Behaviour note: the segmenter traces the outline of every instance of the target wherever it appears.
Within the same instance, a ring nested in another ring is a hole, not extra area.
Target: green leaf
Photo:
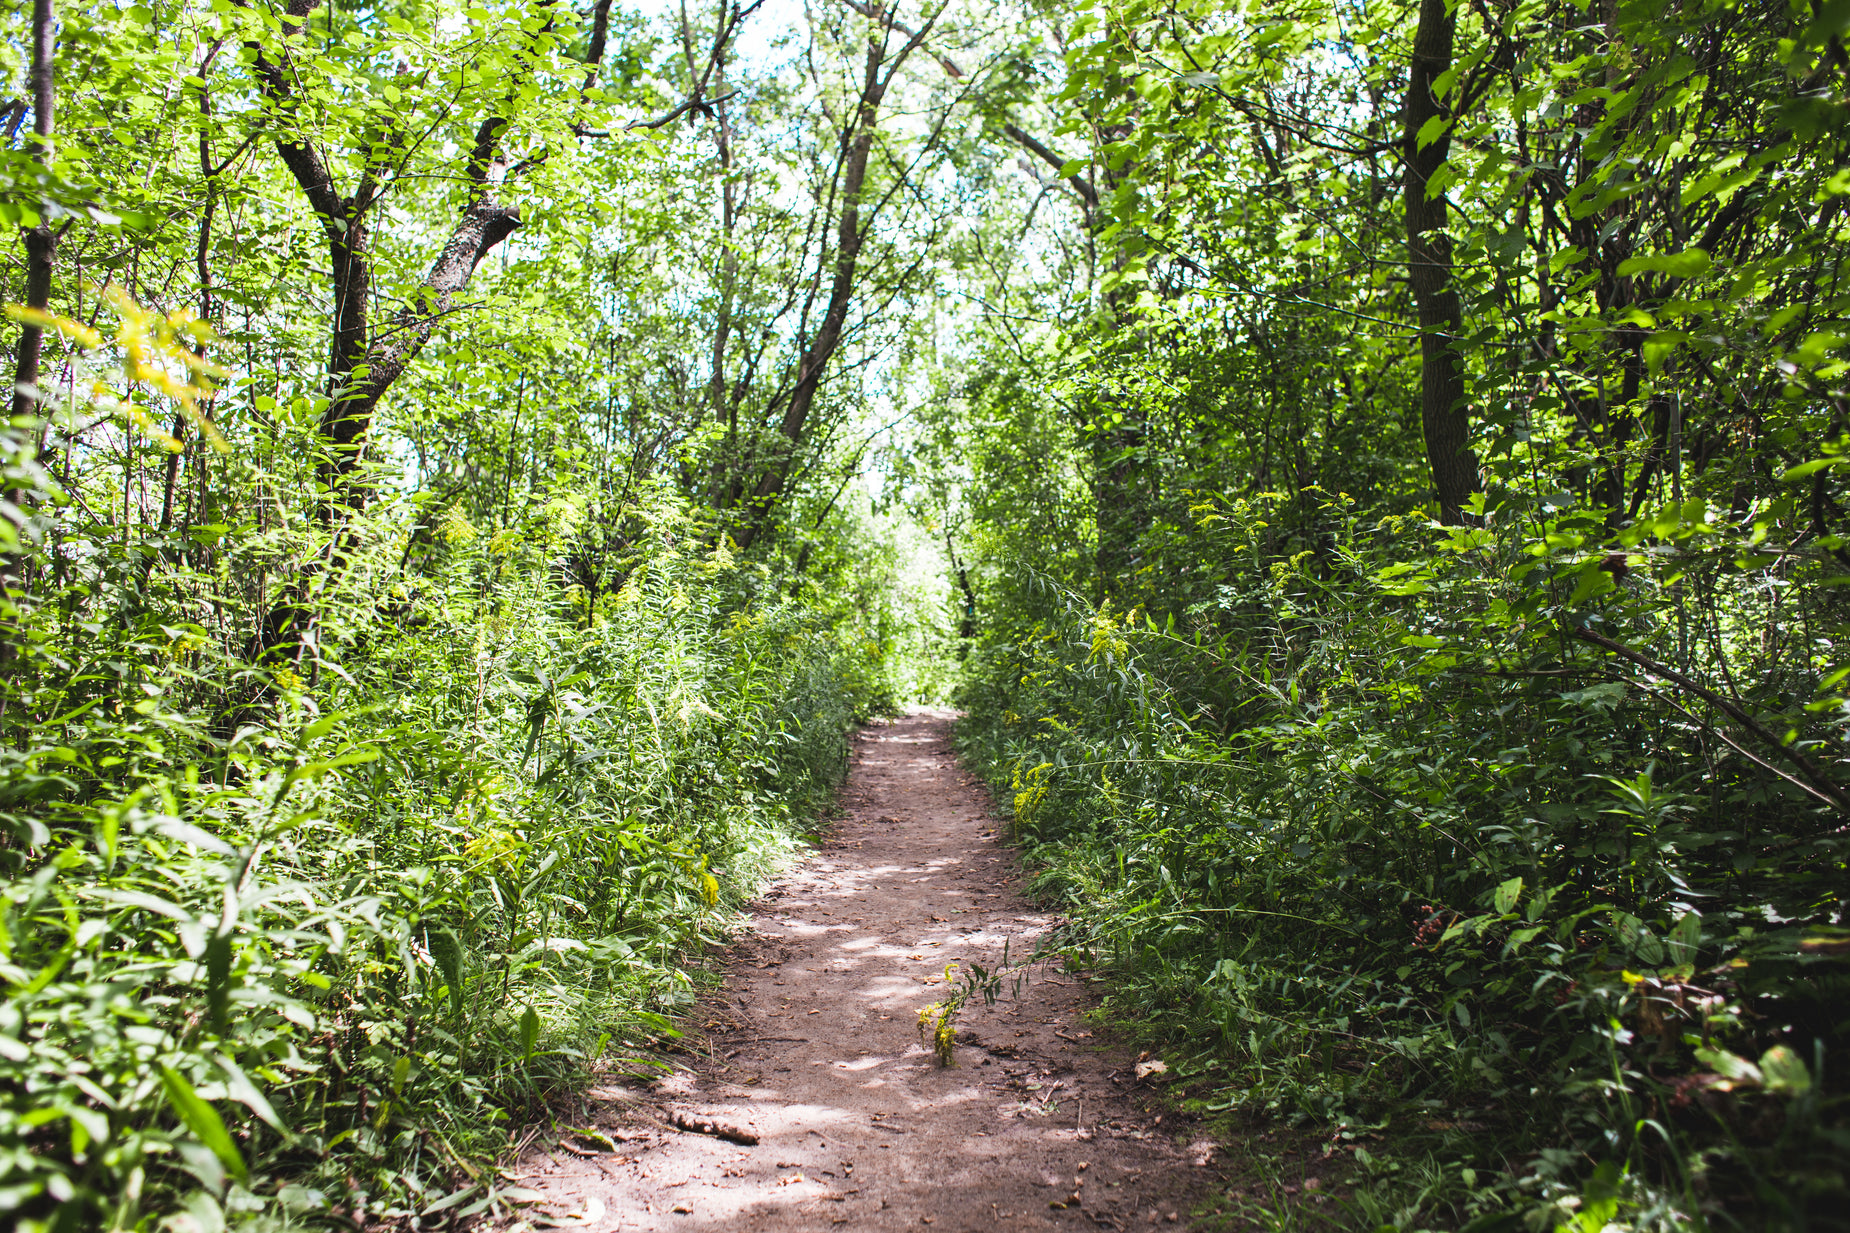
[[[221,1053],[214,1056],[214,1060],[226,1075],[226,1096],[244,1105],[267,1124],[285,1135],[290,1133],[263,1092],[252,1082],[240,1066],[229,1057]]]
[[[1671,964],[1677,967],[1684,967],[1695,963],[1701,932],[1701,919],[1695,912],[1686,912],[1672,927],[1665,939]]]
[[[1620,1184],[1623,1176],[1618,1163],[1608,1160],[1600,1164],[1588,1181],[1580,1209],[1575,1213],[1574,1224],[1583,1233],[1601,1233],[1617,1214]]]
[[[1542,925],[1528,927],[1514,931],[1509,938],[1506,949],[1510,953],[1514,953],[1545,931],[1548,926]]]
[[[1679,253],[1634,257],[1620,263],[1617,272],[1621,277],[1644,273],[1661,273],[1678,278],[1688,278],[1699,277],[1711,268],[1712,260],[1709,253],[1697,246]]]
[[[1752,1062],[1729,1051],[1718,1047],[1699,1047],[1693,1053],[1699,1062],[1730,1081],[1758,1086],[1763,1082],[1762,1072]]]
[[[1494,894],[1494,909],[1500,914],[1506,914],[1513,911],[1520,899],[1524,881],[1522,877],[1518,876],[1508,879],[1499,885]]]
[[[1616,583],[1611,573],[1601,568],[1598,561],[1589,562],[1578,570],[1579,580],[1575,589],[1567,601],[1568,607],[1577,607],[1587,600],[1612,591],[1616,588]]]
[[[1760,1059],[1759,1066],[1768,1091],[1788,1096],[1802,1096],[1812,1087],[1812,1076],[1803,1061],[1786,1045],[1776,1045],[1765,1052]]]
[[[460,1017],[464,1008],[464,992],[462,982],[461,961],[462,945],[452,930],[431,930],[427,935],[427,945],[434,962],[444,977],[452,1012]]]
[[[199,1142],[209,1149],[230,1175],[241,1182],[248,1181],[248,1172],[244,1160],[232,1140],[219,1114],[202,1098],[184,1077],[167,1065],[161,1064],[159,1068],[163,1086],[169,1101],[183,1123]]]
[[[1841,455],[1811,460],[1786,469],[1780,476],[1781,481],[1790,482],[1807,478],[1824,469],[1850,463],[1850,455]]]
[[[1641,919],[1628,913],[1617,912],[1613,923],[1620,942],[1627,950],[1645,964],[1655,966],[1662,962],[1665,956],[1663,944]]]

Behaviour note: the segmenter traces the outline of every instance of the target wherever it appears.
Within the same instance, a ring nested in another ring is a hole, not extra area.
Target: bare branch
[[[1582,627],[1570,627],[1567,631],[1571,637],[1598,646],[1635,664],[1651,674],[1693,693],[1715,706],[1796,767],[1818,794],[1827,797],[1840,810],[1850,814],[1850,796],[1821,768],[1757,721],[1740,706],[1682,673],[1614,640]]]

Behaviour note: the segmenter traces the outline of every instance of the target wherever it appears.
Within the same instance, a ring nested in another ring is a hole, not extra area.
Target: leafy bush
[[[1544,1229],[1608,1192],[1603,1219],[1655,1226],[1718,1217],[1777,1227],[1819,1226],[1845,1211],[1846,1097],[1832,1059],[1845,1049],[1846,914],[1842,815],[1797,774],[1768,773],[1779,756],[1672,679],[1731,674],[1764,728],[1801,693],[1803,674],[1751,644],[1758,575],[1733,566],[1733,544],[1698,552],[1665,525],[1663,564],[1615,572],[1579,549],[1571,519],[1514,518],[1439,533],[1434,551],[1419,552],[1405,523],[1363,528],[1333,499],[1325,511],[1343,530],[1324,551],[1279,552],[1264,499],[1202,502],[1202,532],[1243,581],[1165,620],[1093,606],[1024,571],[1009,589],[1020,623],[995,635],[965,691],[961,744],[1012,802],[1015,832],[1041,867],[1038,884],[1072,915],[1063,943],[1074,962],[1115,973],[1109,1009],[1180,1051],[1210,1110],[1272,1114],[1326,1126],[1339,1146],[1370,1127],[1399,1140],[1408,1158],[1423,1144],[1495,1184],[1448,1183],[1368,1218],[1405,1226],[1524,1211]],[[1727,641],[1677,649],[1679,597],[1711,593]],[[1828,704],[1792,719],[1813,747],[1841,721]],[[1630,661],[1585,638],[1586,633],[1632,649]]]
[[[321,598],[317,654],[251,662],[223,615],[222,583],[156,543],[128,551],[45,486],[15,437],[13,478],[28,483],[12,563],[33,575],[10,612],[0,793],[0,973],[10,985],[0,1017],[0,1202],[20,1228],[139,1227],[183,1204],[199,1228],[237,1217],[379,1220],[416,1213],[468,1216],[497,1200],[490,1159],[516,1121],[614,1055],[618,1068],[694,997],[691,957],[792,844],[845,768],[845,734],[881,686],[856,638],[768,588],[659,494],[635,511],[643,526],[623,587],[588,622],[546,573],[446,511],[445,568],[416,577],[387,568],[416,530],[417,504],[382,505],[350,546],[346,573]]]

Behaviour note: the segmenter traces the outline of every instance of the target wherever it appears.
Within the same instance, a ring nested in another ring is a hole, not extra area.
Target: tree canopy
[[[600,1068],[645,1068],[694,997],[700,950],[820,817],[856,721],[919,701],[956,699],[964,755],[993,785],[1061,930],[1049,946],[1105,982],[1105,1013],[1173,1061],[1175,1095],[1231,1136],[1282,1125],[1321,1140],[1345,1187],[1333,1207],[1222,1197],[1237,1227],[1324,1221],[1400,1229],[1831,1228],[1847,1209],[1844,1049],[1849,976],[1850,414],[1850,6],[1818,0],[1106,0],[1086,4],[753,0],[626,7],[611,0],[163,0],[89,8],[37,0],[6,11],[0,188],[16,389],[0,448],[0,1212],[34,1229],[469,1223],[517,1204],[488,1167],[515,1128]]]

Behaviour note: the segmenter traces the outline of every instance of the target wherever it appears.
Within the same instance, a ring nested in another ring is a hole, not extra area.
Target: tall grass
[[[320,644],[290,665],[253,665],[226,597],[234,581],[157,542],[132,548],[41,488],[9,562],[23,579],[10,608],[0,778],[0,1214],[23,1229],[142,1228],[170,1219],[204,1230],[230,1222],[356,1226],[422,1215],[428,1228],[510,1201],[489,1160],[547,1098],[673,1032],[671,1016],[694,998],[695,951],[795,842],[845,768],[845,733],[884,688],[873,641],[786,599],[757,569],[740,566],[660,493],[632,511],[642,526],[621,590],[590,611],[548,568],[545,544],[524,556],[450,511],[383,499],[349,547],[343,574],[318,597]],[[445,553],[442,569],[403,571],[417,543]],[[29,440],[13,440],[16,477],[33,480]]]

